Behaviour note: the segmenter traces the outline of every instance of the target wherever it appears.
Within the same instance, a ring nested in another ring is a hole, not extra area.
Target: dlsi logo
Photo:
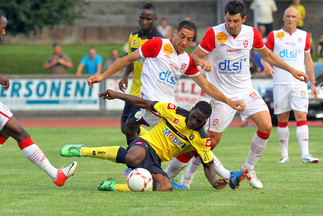
[[[177,78],[173,76],[172,77],[171,71],[166,70],[168,71],[164,72],[160,72],[159,77],[160,80],[164,81],[169,84],[174,85],[176,84],[177,80]]]
[[[240,61],[231,63],[231,60],[225,60],[219,63],[219,69],[223,71],[240,71],[242,68],[242,63],[247,61],[245,60],[247,59],[240,59]]]
[[[279,56],[280,58],[295,59],[297,58],[297,55],[298,51],[297,50],[291,51],[287,50],[289,49],[286,49],[282,50],[280,53],[279,51]]]

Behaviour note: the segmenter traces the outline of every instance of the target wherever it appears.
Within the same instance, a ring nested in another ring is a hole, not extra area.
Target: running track
[[[120,127],[120,119],[18,119],[19,123],[24,127]],[[308,121],[308,125],[311,127],[323,127],[323,122],[321,121]],[[244,123],[239,120],[233,120],[233,121],[230,125],[230,127],[240,127],[244,126]],[[289,126],[293,127],[297,126],[295,121],[290,121]],[[251,122],[250,122],[249,126],[256,126]]]

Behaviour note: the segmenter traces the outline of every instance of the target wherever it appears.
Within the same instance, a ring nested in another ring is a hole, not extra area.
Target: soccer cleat
[[[249,184],[253,187],[259,189],[263,188],[263,186],[259,179],[257,178],[256,173],[254,169],[250,169],[249,167],[247,177],[248,181],[249,179]]]
[[[178,181],[173,178],[171,181],[173,188],[174,189],[178,190],[179,188],[179,190],[182,189],[190,189],[190,188],[184,185],[178,184],[176,184],[177,182]]]
[[[128,176],[132,170],[131,168],[127,168],[124,173],[124,174],[121,175],[121,177],[128,177]]]
[[[64,186],[65,181],[71,176],[75,174],[74,173],[77,169],[78,162],[73,162],[72,164],[64,168],[60,169],[57,170],[58,175],[57,180],[53,180],[53,181],[56,185],[60,187],[60,186]]]
[[[285,163],[288,163],[289,162],[289,158],[287,157],[281,157],[279,161],[276,162],[281,164]]]
[[[189,190],[194,177],[194,175],[192,176],[186,176],[183,172],[183,175],[182,176],[179,184],[184,186],[188,187]]]
[[[63,146],[60,151],[61,156],[68,157],[81,157],[81,153],[82,151],[81,147],[85,146],[86,145],[78,144],[70,144]]]
[[[109,179],[105,181],[102,181],[97,187],[98,190],[103,191],[114,191],[116,187],[116,180],[115,180],[112,178]]]
[[[233,190],[237,190],[240,186],[241,181],[246,177],[248,173],[248,169],[246,168],[245,168],[238,171],[231,171],[230,174],[229,185]]]
[[[318,163],[319,161],[319,159],[317,158],[313,158],[311,155],[307,155],[301,159],[301,162],[304,163]]]

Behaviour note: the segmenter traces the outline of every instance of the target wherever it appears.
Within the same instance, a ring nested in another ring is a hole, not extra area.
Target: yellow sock
[[[131,191],[128,186],[127,184],[116,184],[115,190],[113,191]]]
[[[137,135],[139,136],[147,134],[148,132],[144,127],[140,126],[140,133]]]
[[[81,157],[92,157],[96,158],[107,159],[113,162],[116,162],[117,155],[120,147],[118,146],[111,146],[107,147],[92,147],[94,148],[82,147]]]

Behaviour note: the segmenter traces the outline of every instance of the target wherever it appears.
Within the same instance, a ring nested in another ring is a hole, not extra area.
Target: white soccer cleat
[[[60,169],[57,170],[58,176],[57,180],[52,181],[56,184],[56,185],[60,187],[60,186],[64,186],[65,181],[71,176],[75,174],[74,173],[76,170],[78,162],[77,164],[77,162],[73,162],[72,164],[64,168]]]
[[[247,179],[249,180],[249,184],[253,187],[259,189],[263,188],[263,185],[259,179],[257,178],[255,170],[253,169],[248,168],[248,172],[249,171],[247,175]]]
[[[191,186],[192,180],[193,182],[194,175],[192,176],[186,176],[184,172],[182,176],[179,184],[182,185],[186,186],[186,187],[190,188]]]
[[[285,163],[288,163],[289,162],[289,158],[287,157],[281,157],[279,161],[276,162],[281,164]]]
[[[302,163],[318,163],[319,161],[319,159],[318,158],[314,158],[310,155],[308,155],[304,156],[301,160]]]

